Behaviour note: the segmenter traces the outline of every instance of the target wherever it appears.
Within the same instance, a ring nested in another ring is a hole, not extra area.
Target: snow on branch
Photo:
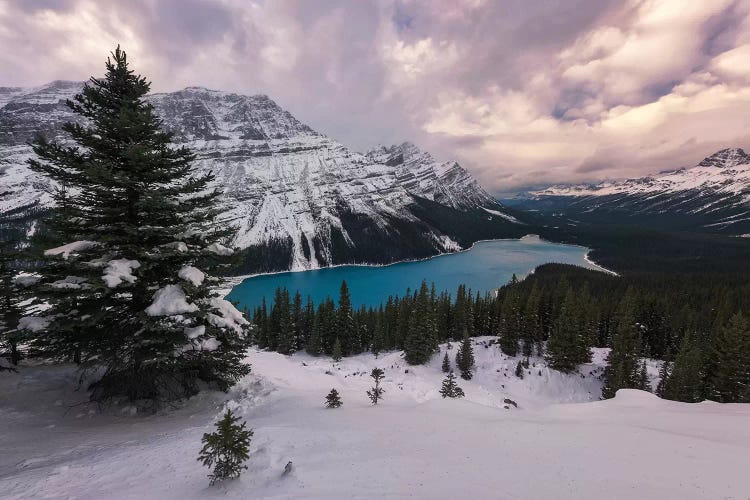
[[[163,248],[173,248],[179,252],[184,253],[188,251],[188,247],[186,243],[182,241],[177,241],[170,243],[162,245],[160,246]]]
[[[184,327],[184,333],[187,338],[191,340],[195,339],[205,334],[206,327],[203,325],[192,327]]]
[[[195,287],[200,286],[203,282],[205,278],[205,274],[197,268],[192,266],[184,266],[178,273],[178,277],[184,280],[191,282]]]
[[[214,243],[206,247],[206,251],[213,253],[220,256],[229,256],[234,254],[234,250],[218,243]]]
[[[207,317],[211,324],[220,328],[230,328],[241,333],[244,325],[248,325],[249,321],[244,317],[240,311],[236,309],[232,303],[226,300],[219,298],[211,298],[210,305],[216,309],[219,315],[209,313]]]
[[[35,316],[27,316],[20,318],[17,329],[24,330],[28,330],[35,333],[42,331],[47,328],[50,321],[48,318],[46,318]]]
[[[82,277],[74,276],[68,276],[64,279],[55,281],[50,286],[54,288],[61,289],[79,289],[87,287],[86,279]]]
[[[125,282],[132,283],[136,282],[136,277],[132,273],[133,270],[138,268],[142,265],[136,260],[118,259],[108,261],[102,278],[109,288],[113,288]]]
[[[44,253],[45,256],[56,256],[60,255],[67,260],[70,255],[86,250],[98,245],[100,244],[94,241],[83,240],[77,241],[58,247],[46,250]]]
[[[168,316],[185,313],[194,312],[199,309],[195,304],[191,304],[187,302],[185,293],[179,285],[167,285],[156,291],[154,295],[154,299],[151,305],[144,310],[150,316]]]
[[[13,282],[17,285],[24,287],[27,287],[35,284],[40,281],[41,277],[35,274],[25,273],[22,272],[13,278]]]

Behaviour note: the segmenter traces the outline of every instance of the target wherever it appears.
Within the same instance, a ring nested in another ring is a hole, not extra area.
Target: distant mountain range
[[[658,222],[678,228],[691,227],[738,236],[747,236],[750,232],[750,156],[738,147],[722,150],[706,158],[695,166],[637,179],[581,185],[558,185],[529,193],[529,199],[517,204],[522,208],[551,211],[562,210],[569,216],[606,218],[613,221]]]
[[[196,167],[201,171],[212,170],[224,195],[225,218],[236,230],[232,244],[244,250],[244,262],[235,270],[240,273],[276,270],[302,270],[355,262],[381,263],[408,258],[417,258],[463,249],[479,239],[522,236],[526,231],[518,216],[491,197],[463,167],[454,161],[440,162],[410,143],[379,147],[363,154],[352,151],[340,143],[311,129],[264,95],[248,96],[191,86],[178,92],[154,94],[148,97],[167,128],[175,134],[175,141],[190,147],[197,155]],[[39,133],[65,141],[60,124],[77,119],[63,103],[80,91],[83,83],[58,81],[36,88],[0,88],[0,230],[34,231],[36,216],[51,207],[51,181],[29,170],[25,162],[33,154],[28,144]]]

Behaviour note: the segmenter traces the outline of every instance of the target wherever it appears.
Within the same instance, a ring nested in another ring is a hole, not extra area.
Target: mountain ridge
[[[723,149],[705,158],[693,167],[677,169],[639,178],[577,185],[557,185],[531,192],[529,200],[520,205],[526,208],[540,208],[573,210],[577,213],[627,214],[634,216],[676,217],[681,219],[683,224],[691,224],[702,229],[740,236],[750,232],[750,156],[741,147]]]
[[[410,143],[375,148],[360,154],[304,124],[266,95],[244,95],[194,86],[173,92],[151,94],[146,97],[178,144],[190,147],[196,154],[195,166],[198,171],[214,171],[217,186],[224,194],[225,220],[236,229],[232,244],[246,253],[237,273],[312,269],[350,262],[386,263],[407,258],[418,258],[463,249],[479,239],[523,236],[517,220],[488,213],[483,207],[505,215],[506,207],[502,207],[458,162],[440,162]],[[59,126],[64,122],[77,119],[63,103],[79,91],[84,82],[57,81],[32,89],[0,88],[0,194],[0,219],[33,220],[29,214],[50,208],[53,184],[28,169],[26,162],[33,154],[28,144],[39,133],[58,140],[66,140]],[[26,232],[35,230],[28,222]]]

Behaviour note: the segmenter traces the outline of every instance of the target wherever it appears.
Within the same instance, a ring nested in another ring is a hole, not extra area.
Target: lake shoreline
[[[388,263],[379,264],[361,263],[344,263],[311,269],[289,270],[258,273],[229,277],[225,279],[218,289],[222,296],[226,296],[231,293],[233,289],[249,279],[258,277],[300,273],[314,271],[321,271],[329,269],[354,268],[364,268],[381,269],[390,267],[400,264],[418,263],[434,260],[440,257],[455,256],[474,250],[478,244],[496,242],[543,243],[552,244],[571,249],[575,248],[586,250],[581,259],[593,270],[617,276],[617,273],[601,266],[589,258],[591,249],[581,245],[566,243],[559,243],[547,240],[535,234],[528,234],[520,238],[503,238],[479,240],[472,243],[469,247],[450,252],[442,252],[438,254],[418,259],[404,259]],[[526,273],[520,279],[532,274],[537,267],[544,263],[534,266]],[[555,263],[553,259],[546,263]]]

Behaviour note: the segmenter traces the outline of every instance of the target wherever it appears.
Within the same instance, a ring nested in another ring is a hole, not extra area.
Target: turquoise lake
[[[536,267],[546,263],[560,263],[573,264],[589,268],[598,268],[585,259],[588,249],[584,247],[552,243],[528,236],[519,240],[498,240],[479,242],[472,248],[463,252],[444,255],[421,261],[405,262],[384,266],[361,266],[349,265],[315,270],[261,275],[248,278],[232,289],[227,298],[251,310],[260,305],[263,297],[270,303],[277,287],[286,287],[292,294],[299,289],[304,301],[309,294],[316,305],[328,296],[337,300],[342,280],[346,280],[351,293],[352,305],[376,306],[386,301],[389,295],[403,295],[407,288],[417,289],[424,279],[429,284],[434,282],[438,292],[447,290],[454,295],[458,286],[463,283],[474,292],[484,293],[496,289],[509,281],[514,273],[520,278],[526,275]]]

